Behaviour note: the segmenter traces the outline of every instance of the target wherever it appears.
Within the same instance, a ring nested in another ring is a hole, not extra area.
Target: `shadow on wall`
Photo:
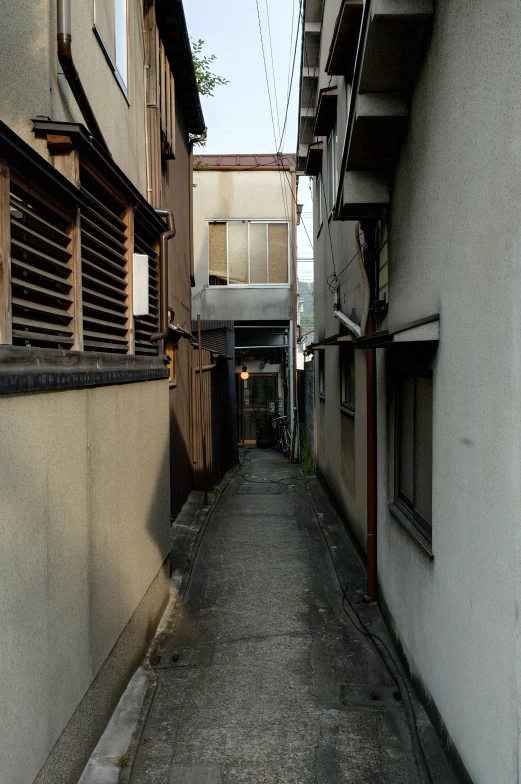
[[[178,420],[178,415],[172,404],[170,411],[170,517],[175,519],[187,498],[193,484],[193,468],[191,458],[187,444],[187,435],[182,429]]]
[[[56,781],[58,769],[66,772],[59,781],[76,781],[135,667],[139,664],[167,599],[166,580],[142,614],[140,603],[159,572],[169,551],[169,461],[167,392],[162,381],[142,384],[20,396],[3,397],[0,419],[1,460],[0,485],[0,522],[2,529],[0,619],[3,679],[0,688],[0,716],[7,752],[0,763],[0,780],[23,784],[33,780],[56,743],[51,756],[37,778],[38,783]],[[104,665],[126,626],[133,626],[134,634],[117,662]],[[92,711],[75,710],[81,702],[89,704],[89,687],[95,678],[104,680],[105,688],[95,695]],[[74,713],[67,731],[59,737]]]

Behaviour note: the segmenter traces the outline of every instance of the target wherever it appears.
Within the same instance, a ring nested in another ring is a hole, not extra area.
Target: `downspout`
[[[72,50],[71,5],[71,0],[57,0],[57,30],[58,58],[68,83],[89,130],[98,143],[110,154],[109,150],[84,89],[73,59]]]
[[[150,338],[150,342],[156,342],[166,338],[169,333],[169,307],[168,302],[169,298],[168,281],[169,277],[168,262],[168,240],[173,238],[176,234],[175,222],[173,213],[170,209],[159,208],[155,210],[157,214],[166,219],[168,228],[160,236],[159,285],[160,283],[159,310],[159,331],[153,334]]]
[[[371,348],[365,351],[366,371],[366,396],[367,418],[366,436],[367,440],[367,592],[365,598],[365,602],[373,602],[377,600],[377,427],[376,418],[377,414],[376,405],[376,348]],[[377,257],[378,250],[375,245],[374,236],[374,221],[366,221],[362,226],[366,242],[364,271],[370,294],[369,306],[374,298],[374,268]],[[367,319],[366,334],[374,331],[374,319],[369,308]]]
[[[296,347],[297,333],[296,329],[297,323],[297,238],[296,233],[297,211],[296,172],[292,170],[291,174],[292,204],[292,256],[293,260],[292,269],[292,322],[293,326],[292,331],[293,333],[291,350],[292,354],[292,392],[293,414],[291,456],[292,462],[298,462],[298,452],[295,458],[295,449],[300,435],[298,431],[299,423],[297,397],[297,376]]]

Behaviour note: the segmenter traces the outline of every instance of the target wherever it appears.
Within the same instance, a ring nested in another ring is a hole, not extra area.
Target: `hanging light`
[[[240,375],[241,379],[246,380],[249,378],[249,373],[247,369],[246,365],[243,365],[241,369],[242,371]]]

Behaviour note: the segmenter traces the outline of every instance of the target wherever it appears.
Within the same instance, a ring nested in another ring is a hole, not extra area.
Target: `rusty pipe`
[[[173,238],[176,234],[175,222],[173,213],[171,210],[163,208],[156,208],[156,213],[166,219],[168,229],[160,234],[159,283],[159,331],[153,334],[150,338],[150,342],[156,342],[167,337],[169,333],[168,277],[168,240]]]
[[[377,382],[376,349],[372,348],[365,351],[366,371],[366,400],[367,476],[367,592],[364,598],[366,602],[373,602],[377,600],[377,401],[376,386]],[[379,251],[375,236],[375,221],[366,221],[361,224],[361,228],[364,234],[367,244],[364,262],[370,294],[369,305],[374,303],[375,271]],[[373,332],[375,328],[375,322],[370,309],[365,334]]]
[[[71,0],[57,0],[57,40],[58,58],[68,83],[89,130],[98,143],[110,154],[109,150],[84,89],[78,72],[74,63],[72,52]]]
[[[372,348],[365,351],[366,371],[367,434],[367,592],[364,600],[368,602],[376,601],[377,597],[377,445],[376,418],[377,414],[376,407],[376,349]]]

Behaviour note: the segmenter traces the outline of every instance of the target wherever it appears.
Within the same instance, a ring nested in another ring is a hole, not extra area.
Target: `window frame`
[[[323,209],[322,204],[323,198],[322,188],[323,178],[321,173],[319,173],[316,178],[317,192],[317,220],[318,224],[317,233],[317,238],[320,233],[321,229],[323,225]]]
[[[340,355],[339,359],[340,369],[340,411],[354,417],[356,408],[356,379],[355,356],[355,348],[349,343],[345,344],[340,344]],[[353,372],[350,373],[351,367]]]
[[[331,203],[326,205],[329,220],[332,215],[336,198],[337,182],[337,124],[335,123],[327,139],[326,146],[326,161],[328,185],[328,196]]]
[[[319,399],[326,401],[325,400],[325,349],[319,349],[317,353],[318,353],[318,389]]]
[[[424,358],[418,362],[411,361],[397,364],[393,372],[394,468],[392,494],[393,498],[389,508],[393,515],[411,535],[412,537],[429,556],[433,557],[432,544],[433,519],[432,506],[433,428],[434,420],[433,402],[434,398],[434,376],[431,362],[426,362]],[[417,378],[428,378],[431,382],[431,469],[430,479],[431,485],[431,501],[430,520],[426,519],[416,506],[417,467],[416,454],[417,449],[416,436],[417,407],[416,384]],[[401,439],[400,430],[402,418],[401,399],[401,386],[405,377],[414,378],[413,426],[412,447],[412,468],[413,497],[412,503],[404,496],[400,474]]]
[[[208,274],[208,287],[214,290],[223,289],[268,288],[272,289],[277,288],[291,288],[291,223],[285,220],[238,219],[227,220],[217,219],[206,219],[207,226],[208,248],[207,252]],[[250,224],[261,224],[266,226],[266,251],[267,279],[269,276],[269,232],[268,228],[270,224],[282,225],[286,225],[288,229],[287,277],[287,283],[251,283],[251,269]],[[230,275],[229,248],[229,225],[246,223],[248,227],[248,283],[229,283]],[[216,284],[210,283],[210,245],[209,241],[210,225],[215,223],[226,224],[226,256],[227,282],[223,284]]]
[[[114,76],[128,104],[130,104],[129,97],[129,29],[129,4],[128,0],[111,0],[114,6],[114,29],[115,33],[114,52],[114,59],[109,48],[103,37],[100,27],[96,21],[96,3],[100,0],[93,0],[93,30],[95,35],[110,66]],[[118,64],[116,25],[116,15],[119,1],[124,4],[125,12],[125,21],[126,59],[126,73],[124,76],[120,70]]]

